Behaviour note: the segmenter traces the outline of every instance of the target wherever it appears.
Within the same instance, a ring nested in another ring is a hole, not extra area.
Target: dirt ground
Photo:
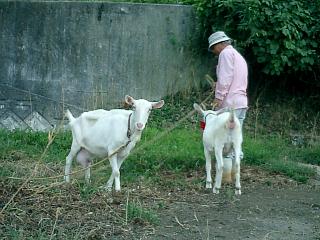
[[[224,184],[219,195],[215,195],[204,188],[204,181],[195,181],[199,179],[204,180],[203,172],[193,172],[185,175],[186,184],[180,187],[174,174],[163,173],[163,184],[145,186],[142,178],[139,186],[124,186],[121,193],[106,193],[102,191],[85,195],[75,185],[67,186],[57,184],[54,189],[32,184],[22,188],[11,205],[0,215],[0,239],[41,239],[49,238],[54,239],[167,239],[187,240],[210,239],[259,239],[263,240],[272,239],[291,240],[320,239],[320,191],[319,186],[308,184],[300,184],[279,175],[271,175],[255,168],[247,168],[242,170],[242,195],[238,197],[234,195],[234,191],[232,185]],[[158,222],[152,224],[140,219],[127,220],[127,203],[132,201],[141,204],[144,208],[153,210],[158,216]],[[2,182],[0,189],[0,202],[2,208],[19,186],[8,185]],[[19,229],[20,237],[13,238],[12,229]]]
[[[205,190],[203,185],[202,190],[196,189],[185,191],[175,191],[169,194],[173,199],[159,215],[161,220],[159,224],[150,235],[146,235],[145,239],[240,239],[259,239],[263,240],[272,239],[291,240],[320,239],[320,192],[319,187],[308,185],[299,185],[287,178],[276,175],[269,175],[256,169],[248,169],[242,172],[242,178],[243,194],[236,198],[232,185],[225,185],[222,189],[220,195],[215,195],[210,191]]]
[[[212,196],[212,194],[204,194],[193,202],[175,202],[165,211],[161,213],[161,224],[151,239],[261,239],[286,239],[290,240],[311,239],[320,239],[320,217],[319,192],[311,191],[299,186],[296,189],[276,188],[260,186],[249,189],[240,198],[229,198],[224,194],[217,196]]]

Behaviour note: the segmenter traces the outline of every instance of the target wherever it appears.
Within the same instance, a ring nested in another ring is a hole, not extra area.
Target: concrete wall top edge
[[[188,8],[192,8],[194,7],[190,5],[174,4],[166,4],[146,3],[140,3],[120,2],[112,2],[101,0],[103,1],[89,1],[69,0],[47,0],[43,1],[39,0],[0,0],[0,3],[8,2],[12,2],[35,3],[53,3],[58,4],[67,3],[86,4],[99,4],[104,3],[102,4],[119,5],[131,5],[135,6],[139,5],[146,6],[157,6],[176,7]]]

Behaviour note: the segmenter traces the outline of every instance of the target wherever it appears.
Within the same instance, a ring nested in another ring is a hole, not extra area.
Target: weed
[[[85,182],[78,182],[78,186],[80,194],[80,196],[82,200],[88,200],[93,196],[94,196],[97,191],[98,193],[98,188],[94,186],[90,185],[89,185]]]
[[[144,208],[139,200],[135,200],[133,201],[128,203],[127,208],[127,217],[128,221],[137,223],[146,224],[154,224],[154,225],[159,223],[159,219],[157,215],[154,211],[150,209]]]

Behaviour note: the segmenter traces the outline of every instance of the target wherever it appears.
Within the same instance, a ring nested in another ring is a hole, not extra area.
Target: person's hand
[[[219,109],[221,107],[222,101],[222,100],[215,98],[212,104],[213,109]]]

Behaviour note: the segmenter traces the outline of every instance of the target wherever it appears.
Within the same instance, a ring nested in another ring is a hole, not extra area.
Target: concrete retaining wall
[[[157,100],[165,96],[198,84],[208,67],[205,60],[196,57],[195,39],[197,38],[195,16],[192,7],[175,5],[137,4],[129,4],[98,2],[37,2],[1,1],[0,6],[0,90],[0,127],[44,130],[49,128],[60,120],[64,109],[69,108],[76,115],[85,110],[118,107],[126,94],[139,98]]]

